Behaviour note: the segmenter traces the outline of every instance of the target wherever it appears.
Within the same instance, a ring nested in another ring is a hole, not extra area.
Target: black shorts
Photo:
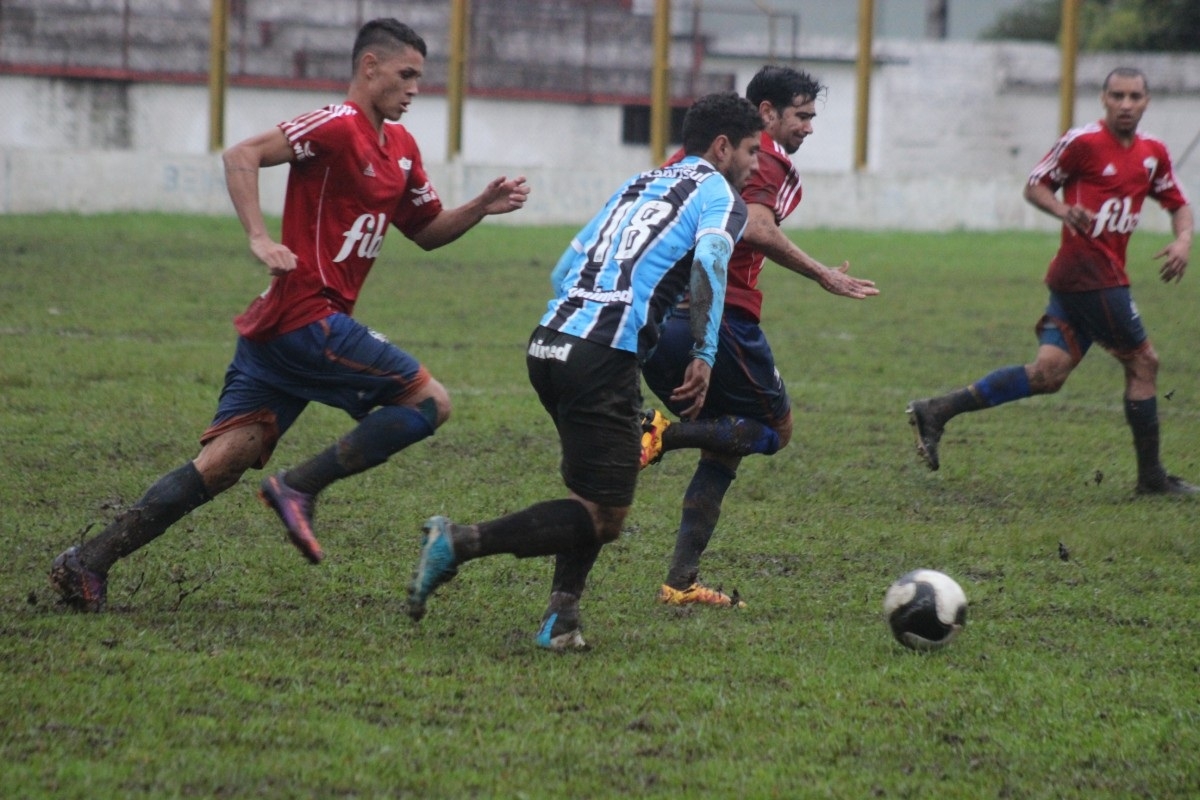
[[[526,361],[530,381],[544,407],[554,421],[562,447],[561,473],[566,486],[580,497],[603,506],[627,507],[632,504],[640,467],[641,431],[639,415],[641,407],[640,374],[635,354],[600,345],[539,326],[530,338]]]

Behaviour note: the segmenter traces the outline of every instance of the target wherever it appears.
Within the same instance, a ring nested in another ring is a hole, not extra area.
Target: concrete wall
[[[1007,43],[883,42],[877,46],[869,116],[869,168],[860,174],[853,169],[855,79],[852,42],[810,41],[799,64],[830,86],[811,137],[794,157],[805,181],[805,201],[788,224],[797,227],[852,227],[924,230],[1054,228],[1054,221],[1027,206],[1019,196],[1025,175],[1058,136],[1058,52],[1051,46]],[[0,76],[0,214],[49,211],[163,210],[231,214],[218,156],[207,153],[207,97],[205,87]],[[535,190],[526,211],[503,219],[509,223],[578,223],[586,219],[622,180],[651,163],[648,147],[620,144],[621,109],[608,106],[469,98],[461,158],[446,161],[446,104],[443,96],[423,95],[404,121],[420,142],[435,185],[450,204],[466,200],[497,174],[526,174]],[[1200,196],[1200,151],[1181,158],[1200,134],[1200,56],[1125,55],[1088,55],[1080,64],[1075,119],[1077,124],[1100,118],[1099,84],[1112,65],[1133,63],[1151,75],[1153,100],[1141,128],[1164,139],[1174,153],[1185,188]],[[226,102],[226,142],[232,143],[315,107],[342,99],[340,94],[259,89],[231,89]],[[730,49],[710,55],[711,67],[731,70],[742,88],[761,62]],[[286,168],[263,172],[263,203],[270,213],[279,213]],[[1167,231],[1166,214],[1146,212],[1143,227]]]

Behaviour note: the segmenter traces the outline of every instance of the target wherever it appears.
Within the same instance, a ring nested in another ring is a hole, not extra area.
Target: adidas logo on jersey
[[[1108,177],[1113,176],[1117,174],[1117,170],[1115,166],[1109,162],[1102,172],[1102,176]]]
[[[362,173],[364,176],[373,178],[377,177],[372,164],[368,163],[364,169],[363,167]]]

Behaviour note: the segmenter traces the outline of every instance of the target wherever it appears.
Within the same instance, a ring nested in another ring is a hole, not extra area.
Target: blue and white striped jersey
[[[704,159],[691,155],[674,164],[646,171],[630,179],[574,238],[550,277],[555,294],[540,325],[584,339],[636,354],[643,360],[652,352],[668,310],[680,300],[687,289],[700,238],[715,235],[725,243],[717,249],[724,257],[700,259],[714,292],[710,338],[697,350],[715,354],[717,325],[722,309],[728,257],[748,221],[746,207],[738,192]]]

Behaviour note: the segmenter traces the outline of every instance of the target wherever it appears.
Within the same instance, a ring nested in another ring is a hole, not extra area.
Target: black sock
[[[557,554],[555,560],[555,568],[552,582],[551,611],[560,610],[555,608],[556,598],[566,611],[570,610],[569,606],[573,604],[575,617],[578,618],[578,603],[586,585],[586,580],[602,548],[599,543],[592,546]]]
[[[666,582],[672,588],[684,590],[697,581],[700,559],[709,542],[719,520],[723,498],[737,474],[719,461],[702,458],[684,496],[681,523],[676,539],[674,554]]]
[[[969,386],[932,399],[929,406],[931,412],[939,418],[943,424],[950,419],[962,413],[978,410],[986,407],[986,402]]]
[[[1124,406],[1126,420],[1132,430],[1137,463],[1138,484],[1152,488],[1164,485],[1167,475],[1160,458],[1160,430],[1156,397],[1137,401],[1126,399]]]
[[[580,502],[568,499],[541,502],[513,514],[474,526],[474,533],[454,538],[455,552],[460,561],[500,553],[510,553],[519,558],[558,554],[598,546],[595,528],[589,512]]]
[[[118,516],[99,534],[81,546],[79,556],[81,562],[89,569],[105,574],[117,560],[135,551],[159,536],[169,527],[192,510],[212,499],[194,463],[190,462],[165,475],[153,484],[136,504]]]

